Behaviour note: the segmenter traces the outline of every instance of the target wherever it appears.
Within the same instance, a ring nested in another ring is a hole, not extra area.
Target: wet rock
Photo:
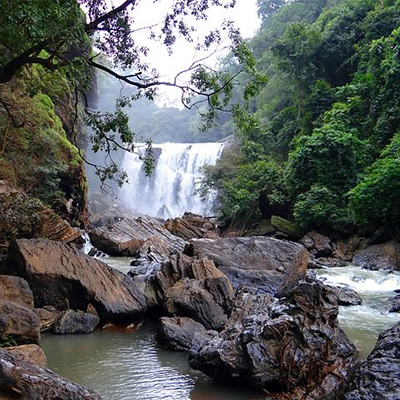
[[[214,336],[215,335],[210,334],[202,324],[193,320],[193,319],[182,317],[162,317],[159,322],[159,326],[157,332],[157,338],[162,345],[167,348],[180,351],[189,351],[194,346],[198,346],[202,342]]]
[[[18,277],[12,276],[0,275],[0,298],[7,300],[13,301],[24,305],[29,308],[34,308],[34,301],[33,294],[30,288],[28,283],[23,279]]]
[[[74,248],[63,243],[45,240],[29,240],[21,239],[16,241],[10,252],[7,263],[3,267],[7,273],[20,276],[27,280],[34,294],[35,304],[38,308],[48,305],[64,310],[67,302],[72,310],[86,310],[89,303],[93,304],[103,321],[126,322],[142,316],[146,310],[146,300],[136,287],[130,278],[96,259],[91,258]]]
[[[396,295],[393,299],[390,300],[390,305],[389,312],[400,312],[400,295]]]
[[[357,351],[340,328],[337,321],[338,307],[336,296],[332,290],[319,282],[302,282],[285,298],[274,300],[267,294],[256,294],[248,289],[239,289],[233,310],[224,330],[217,336],[201,344],[196,354],[190,357],[190,364],[193,368],[198,369],[218,380],[262,388],[283,398],[332,400],[340,397],[346,389],[347,384],[357,366]]]
[[[47,366],[47,358],[45,354],[43,349],[39,346],[35,344],[27,344],[29,345],[24,345],[13,347],[7,347],[6,350],[12,354],[17,361],[25,361],[45,367]]]
[[[355,388],[344,397],[344,400],[398,400],[400,397],[400,381],[399,377],[400,365],[400,323],[381,333],[378,338],[376,346],[366,360],[362,364],[354,383]]]
[[[26,307],[21,304],[6,300],[0,298],[0,338],[4,341],[14,341],[18,344],[39,343],[40,339],[40,326],[38,317],[32,310]]]
[[[241,238],[222,238],[217,240],[199,239],[191,240],[185,248],[185,253],[190,256],[205,256],[214,262],[219,270],[227,275],[235,289],[242,285],[256,288],[261,293],[268,293],[279,296],[291,289],[301,279],[305,277],[309,255],[306,249],[300,244],[268,237],[243,237]]]
[[[91,400],[99,400],[102,398],[92,390],[79,385],[65,379],[48,369],[35,364],[20,360],[8,351],[0,349],[0,390],[9,391],[20,394],[22,399],[41,400],[70,400],[74,399]]]
[[[214,239],[218,237],[219,233],[213,218],[205,217],[191,213],[185,213],[182,218],[178,218],[172,219],[167,220],[164,227],[174,235],[179,237],[186,241],[193,238],[207,238]]]
[[[53,327],[54,333],[59,334],[85,334],[93,332],[96,329],[100,322],[99,316],[81,311],[68,310],[61,313],[58,318]]]
[[[42,332],[47,331],[53,329],[53,327],[59,316],[62,312],[63,311],[58,310],[54,307],[50,306],[45,306],[42,308],[36,308],[33,310],[38,317],[40,322],[40,331]]]
[[[167,301],[166,306],[169,314],[183,316],[191,318],[203,324],[207,329],[218,330],[222,329],[227,321],[227,317],[222,307],[217,303],[209,292],[203,288],[201,282],[191,279],[186,278],[179,281],[167,292]]]
[[[358,293],[353,289],[349,287],[340,286],[329,286],[335,293],[337,295],[338,299],[338,304],[341,306],[352,306],[361,305],[362,303],[362,299]]]
[[[355,256],[353,260],[354,264],[366,269],[375,270],[400,270],[400,243],[394,240],[383,244],[378,244],[368,247]]]
[[[92,244],[99,249],[110,255],[119,256],[131,256],[142,257],[147,255],[149,251],[159,255],[163,260],[171,254],[182,252],[184,245],[184,241],[170,233],[161,223],[154,219],[149,217],[128,218],[124,217],[110,225],[96,228],[89,233]]]

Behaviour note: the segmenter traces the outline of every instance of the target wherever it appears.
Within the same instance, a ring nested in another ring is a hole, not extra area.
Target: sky
[[[186,69],[196,60],[204,57],[206,53],[196,53],[192,44],[188,43],[182,38],[173,46],[173,55],[169,56],[164,45],[148,40],[148,31],[144,30],[136,33],[137,43],[143,43],[151,48],[148,57],[148,61],[150,65],[155,67],[160,73],[160,79],[172,81],[177,72]],[[225,19],[231,19],[240,30],[243,37],[248,38],[252,37],[261,24],[257,14],[256,0],[238,0],[234,9],[225,9],[221,7],[211,7],[208,14],[209,16],[206,21],[197,21],[196,27],[199,34],[206,34],[211,30],[220,27]],[[170,6],[173,0],[162,0],[154,4],[152,0],[142,0],[138,4],[133,17],[135,21],[134,25],[135,29],[160,22]],[[157,101],[158,105],[172,105],[179,106],[180,91],[172,88],[161,88],[159,97]],[[226,47],[229,41],[225,40],[218,48],[214,47],[212,51],[218,50],[213,57],[207,60],[207,64],[214,67],[218,62],[218,58],[222,57],[227,54],[228,50]],[[109,0],[110,6],[117,6],[121,4],[122,0]]]

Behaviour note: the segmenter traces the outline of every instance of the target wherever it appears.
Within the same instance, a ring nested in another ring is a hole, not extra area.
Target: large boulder
[[[375,270],[400,270],[400,243],[394,240],[383,244],[376,244],[369,247],[357,254],[353,259],[354,264],[366,269]]]
[[[357,351],[339,327],[337,318],[338,310],[337,298],[330,288],[325,286],[320,282],[301,282],[287,297],[277,300],[266,294],[256,294],[251,289],[243,288],[238,291],[233,310],[224,330],[217,336],[202,343],[196,353],[190,357],[190,365],[218,380],[261,388],[271,393],[275,393],[278,398],[333,400],[341,397],[357,365]]]
[[[207,238],[214,239],[218,238],[219,233],[213,218],[205,217],[191,213],[185,213],[182,218],[168,219],[165,224],[166,229],[174,235],[179,237],[185,240],[185,241],[194,238]]]
[[[175,350],[182,351],[189,351],[193,347],[214,336],[200,323],[185,317],[162,317],[159,322],[159,326],[157,332],[157,339],[164,347]]]
[[[184,246],[184,241],[173,235],[159,222],[155,219],[148,217],[129,218],[124,217],[119,219],[111,225],[99,227],[94,229],[89,233],[92,244],[100,250],[110,255],[119,256],[139,256],[146,255],[149,249],[154,252],[165,258],[172,254],[181,252]]]
[[[257,288],[259,292],[280,296],[296,285],[299,280],[305,277],[309,256],[309,254],[302,244],[267,237],[240,237],[236,238],[223,238],[216,240],[201,239],[191,240],[184,250],[190,256],[205,256],[214,262],[220,271],[226,274],[236,289],[241,285]]]
[[[146,310],[146,300],[129,277],[115,270],[98,260],[87,256],[73,247],[61,242],[45,240],[30,240],[20,239],[12,246],[7,262],[2,267],[7,273],[17,275],[27,280],[34,294],[35,306],[39,308],[49,305],[62,309],[69,305],[71,309],[85,311],[91,302],[103,321],[125,322],[136,319],[144,314]]]
[[[27,282],[23,279],[19,277],[12,276],[0,275],[0,298],[7,300],[13,301],[24,305],[29,308],[33,308],[34,304],[34,299],[33,294]]]
[[[40,328],[39,319],[32,309],[30,309],[21,304],[6,300],[0,298],[0,341],[19,344],[34,343],[39,343],[40,339]]]
[[[304,230],[296,224],[281,217],[277,216],[272,216],[271,219],[271,224],[277,231],[289,236],[292,239],[298,240],[304,236]]]
[[[0,349],[0,390],[7,391],[15,394],[17,399],[48,400],[99,400],[102,398],[92,390],[72,382],[39,365],[22,360],[18,357],[10,352]]]
[[[381,333],[378,338],[376,346],[368,357],[361,365],[360,371],[354,382],[355,388],[344,397],[345,400],[396,400],[400,399],[400,380],[399,376],[400,366],[400,322],[397,325]]]

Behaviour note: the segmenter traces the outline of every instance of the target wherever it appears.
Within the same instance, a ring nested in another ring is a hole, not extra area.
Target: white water
[[[395,296],[394,289],[400,289],[400,272],[391,273],[387,271],[372,271],[361,269],[360,267],[350,266],[349,267],[331,268],[316,271],[319,277],[325,277],[326,283],[335,286],[347,286],[352,288],[358,292],[364,301],[361,306],[340,307],[339,318],[340,325],[345,331],[349,337],[360,351],[360,355],[363,359],[369,354],[375,345],[379,333],[391,327],[400,321],[400,313],[389,313],[390,303],[390,299]]]
[[[166,219],[167,218],[181,216],[185,211],[203,215],[209,215],[216,194],[211,194],[209,198],[202,202],[199,195],[195,194],[196,185],[201,178],[200,168],[206,165],[215,165],[222,152],[224,145],[220,143],[199,143],[193,144],[171,143],[164,143],[153,147],[161,149],[161,154],[156,162],[155,170],[151,177],[146,177],[143,171],[142,163],[135,154],[127,153],[121,167],[128,173],[129,183],[122,188],[119,196],[124,206],[133,212]]]

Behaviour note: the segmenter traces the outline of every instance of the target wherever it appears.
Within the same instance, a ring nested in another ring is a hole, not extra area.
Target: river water
[[[226,400],[242,400],[261,399],[262,395],[249,389],[227,386],[216,383],[202,373],[193,370],[189,367],[186,354],[163,349],[158,344],[155,338],[156,323],[148,320],[141,328],[134,332],[128,330],[98,331],[88,335],[64,335],[60,336],[49,334],[42,335],[42,345],[48,358],[48,364],[51,369],[63,376],[94,389],[106,400]],[[364,302],[362,306],[340,308],[339,320],[341,325],[360,352],[361,357],[365,358],[374,346],[378,335],[381,331],[394,325],[400,318],[400,314],[388,312],[388,299],[394,296],[394,290],[400,288],[400,273],[390,273],[382,271],[370,271],[362,270],[358,267],[351,266],[343,268],[333,268],[317,271],[318,275],[332,285],[347,285],[357,290],[363,298]],[[130,268],[128,258],[110,258],[103,259],[114,267],[125,272]]]

